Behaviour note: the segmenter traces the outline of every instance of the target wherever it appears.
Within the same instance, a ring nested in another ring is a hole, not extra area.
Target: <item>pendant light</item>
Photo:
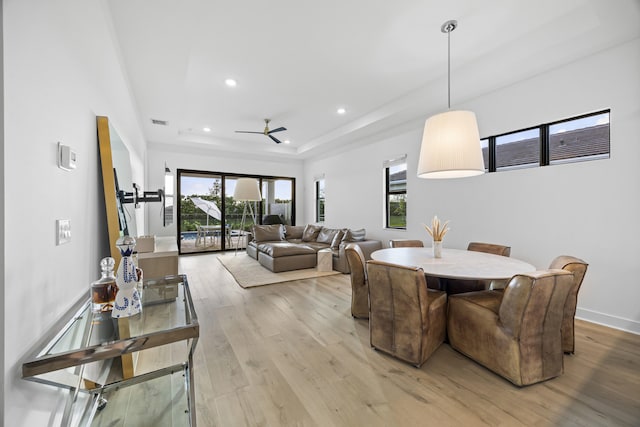
[[[483,174],[485,170],[476,118],[475,114],[470,111],[451,111],[450,80],[450,33],[458,26],[457,21],[451,20],[444,23],[441,28],[442,32],[447,34],[448,40],[448,111],[430,117],[426,120],[421,147],[417,175],[421,178],[431,178],[436,179],[465,177]]]

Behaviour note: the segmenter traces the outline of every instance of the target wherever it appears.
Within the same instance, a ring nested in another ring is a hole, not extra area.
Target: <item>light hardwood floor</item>
[[[555,379],[524,388],[517,387],[443,344],[419,370],[370,348],[367,320],[354,320],[350,314],[350,284],[348,274],[245,289],[240,288],[214,255],[180,256],[180,272],[187,273],[201,327],[194,369],[196,390],[197,420],[199,426],[499,426],[640,426],[640,336],[580,321],[576,322],[576,355],[564,357],[564,374]]]

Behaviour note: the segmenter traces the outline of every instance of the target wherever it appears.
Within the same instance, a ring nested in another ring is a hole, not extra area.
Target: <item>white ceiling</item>
[[[447,36],[439,30],[446,20],[457,19],[460,25],[451,35],[452,79],[452,108],[468,99],[606,48],[640,36],[640,0],[538,0],[534,1],[492,0],[326,0],[313,2],[301,0],[248,0],[242,1],[198,0],[109,0],[115,33],[147,142],[151,144],[164,144],[303,159],[379,134],[382,130],[401,126],[446,108]],[[288,131],[275,134],[281,140],[289,139],[291,143],[278,145],[263,135],[236,134],[234,130],[263,130],[263,118],[272,118],[271,129],[285,125]],[[228,88],[223,81],[230,77],[238,81],[236,88]],[[151,118],[169,121],[167,127],[151,124]],[[336,113],[338,106],[348,109],[344,116]],[[208,134],[201,129],[206,126],[212,129]]]

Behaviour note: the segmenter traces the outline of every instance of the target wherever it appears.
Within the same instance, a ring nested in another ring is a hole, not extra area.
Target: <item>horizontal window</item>
[[[609,125],[609,112],[604,113],[571,120],[560,122],[549,126],[549,160],[550,164],[562,163],[572,161],[586,160],[590,158],[608,158],[610,150]]]
[[[496,137],[496,170],[518,167],[531,167],[540,165],[540,129],[530,129]]]
[[[485,138],[480,141],[484,160],[485,170],[492,172],[513,169],[588,160],[610,158],[610,109],[541,125],[533,128],[520,130],[496,136]]]

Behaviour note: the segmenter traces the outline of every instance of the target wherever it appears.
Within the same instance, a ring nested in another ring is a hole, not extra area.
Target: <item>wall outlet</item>
[[[70,220],[66,219],[56,220],[56,245],[61,245],[67,243],[71,241],[71,235]]]

